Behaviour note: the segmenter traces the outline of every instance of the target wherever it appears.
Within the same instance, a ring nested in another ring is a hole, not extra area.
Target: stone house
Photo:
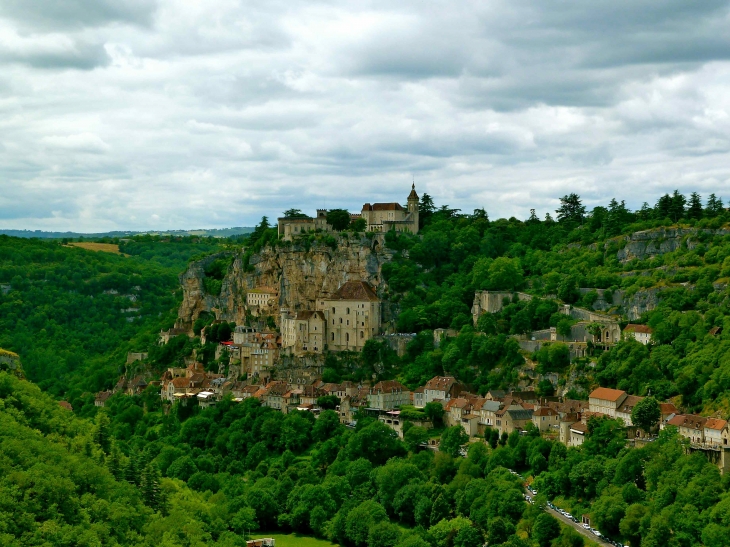
[[[132,396],[141,394],[147,387],[148,383],[147,383],[142,376],[137,376],[128,382],[126,390],[128,395]]]
[[[628,324],[623,331],[623,335],[626,339],[631,337],[639,342],[645,345],[651,342],[651,337],[653,332],[652,328],[646,325],[634,324]]]
[[[325,342],[327,349],[334,351],[360,351],[368,340],[379,334],[381,325],[381,302],[372,287],[365,281],[359,280],[346,282],[331,297],[322,297],[317,300],[317,307],[319,311],[324,313],[326,324],[326,338]]]
[[[410,404],[411,399],[409,390],[399,382],[394,380],[380,381],[372,387],[368,395],[369,407],[384,410],[392,410],[401,406]]]
[[[425,386],[421,386],[417,388],[412,392],[412,402],[413,406],[417,408],[421,408],[425,407]]]
[[[282,348],[289,349],[295,356],[300,356],[306,353],[322,353],[325,344],[324,340],[326,325],[325,313],[321,311],[300,311],[292,315],[287,308],[282,308],[280,324],[282,336]]]
[[[262,402],[263,405],[277,410],[284,411],[286,408],[284,397],[289,391],[285,382],[280,382],[274,381],[267,384],[266,389],[266,394]]]
[[[703,444],[705,441],[705,425],[708,419],[704,417],[693,415],[677,415],[666,423],[669,425],[677,427],[680,435],[690,440],[691,443],[696,444]]]
[[[586,435],[588,431],[587,425],[581,421],[569,425],[569,439],[567,443],[569,447],[576,447],[581,445],[584,443]]]
[[[96,407],[104,407],[107,400],[114,394],[109,391],[103,391],[96,394],[94,403]]]
[[[272,310],[277,301],[278,291],[271,287],[259,287],[248,290],[246,294],[246,306],[253,316],[259,316],[263,311]]]
[[[728,446],[728,422],[725,420],[717,418],[710,418],[705,422],[704,429],[704,442],[709,445],[716,446]]]
[[[424,399],[426,404],[437,400],[447,402],[452,398],[458,396],[461,392],[466,391],[465,387],[452,376],[447,376],[441,377],[437,376],[428,381],[424,387]]]
[[[633,409],[644,397],[631,395],[627,395],[616,410],[616,414],[615,417],[622,419],[627,427],[633,427],[631,416]]]
[[[559,429],[560,419],[559,412],[553,408],[547,407],[541,407],[533,412],[532,418],[532,422],[541,433],[552,429],[555,430]]]
[[[480,419],[481,424],[485,427],[493,428],[496,427],[496,415],[502,407],[501,401],[491,400],[486,400],[482,405],[481,409],[479,409]]]
[[[627,396],[625,391],[600,387],[591,392],[589,396],[589,411],[604,414],[612,418],[616,418],[616,412]]]

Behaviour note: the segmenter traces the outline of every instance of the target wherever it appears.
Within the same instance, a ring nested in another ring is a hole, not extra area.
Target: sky
[[[358,212],[364,202],[405,201],[413,181],[437,203],[467,212],[484,207],[492,218],[554,213],[560,196],[576,191],[590,209],[615,197],[635,209],[675,189],[730,199],[730,1],[643,0],[473,1],[165,0],[1,0],[0,5],[0,228],[86,231],[182,229],[255,225],[264,214],[274,219],[291,206],[313,215],[315,208],[344,208]]]

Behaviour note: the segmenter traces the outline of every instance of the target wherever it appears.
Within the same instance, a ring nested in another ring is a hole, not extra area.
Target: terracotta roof
[[[375,292],[367,282],[360,280],[356,281],[349,281],[342,285],[328,300],[358,300],[377,301],[378,298]]]
[[[190,379],[186,377],[177,377],[179,378],[174,378],[171,382],[174,387],[177,388],[185,388],[189,387],[190,383]]]
[[[551,408],[546,407],[542,407],[534,412],[532,416],[557,416],[558,412],[555,410]]]
[[[414,392],[412,393],[424,393],[425,391],[425,386],[421,386],[412,391]]]
[[[446,409],[448,410],[452,408],[464,408],[468,405],[468,401],[466,399],[460,398],[454,398],[456,399],[451,399],[447,404]]]
[[[606,400],[614,402],[618,400],[621,396],[625,395],[625,391],[600,387],[592,391],[588,398],[593,398],[597,399]]]
[[[371,204],[367,203],[363,205],[363,210],[370,211],[393,211],[397,210],[404,211],[403,207],[398,203],[375,203]]]
[[[570,425],[570,429],[585,434],[588,430],[587,425],[582,423],[583,422],[577,422]]]
[[[631,332],[649,334],[653,333],[653,329],[647,325],[633,324],[629,324],[625,327],[624,332]]]
[[[673,419],[668,420],[667,425],[671,425],[673,426],[680,427],[684,424],[685,420],[685,416],[683,415],[677,415],[672,418]]]
[[[66,401],[59,401],[59,406],[60,406],[65,409],[72,411],[73,411],[73,408],[71,404]]]
[[[661,413],[663,416],[667,416],[671,414],[676,414],[678,411],[674,404],[670,403],[660,403],[659,405]]]
[[[448,391],[451,386],[456,383],[456,379],[451,376],[439,377],[437,376],[428,381],[425,386],[426,389]]]
[[[709,418],[705,424],[705,429],[721,430],[727,425],[727,421],[722,419],[714,418]]]

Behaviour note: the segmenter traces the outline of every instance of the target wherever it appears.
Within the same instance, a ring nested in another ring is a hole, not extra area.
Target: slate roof
[[[399,210],[404,211],[403,207],[398,203],[375,203],[371,204],[367,203],[363,205],[363,211],[392,211]]]

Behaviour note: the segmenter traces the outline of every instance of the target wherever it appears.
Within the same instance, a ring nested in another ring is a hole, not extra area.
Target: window
[[[350,314],[350,308],[346,308],[346,314]]]
[[[339,320],[340,324],[344,323],[343,322],[343,320],[341,317]]]
[[[360,331],[360,337],[361,339],[364,338],[364,332],[362,331]]]
[[[335,332],[331,333],[331,340],[334,341],[335,339],[335,333],[333,333]]]
[[[349,342],[349,333],[346,333],[346,341]]]
[[[349,318],[346,322],[346,324],[348,327],[350,323],[349,322]]]
[[[334,314],[336,313],[335,308],[336,307],[332,307],[332,313]]]

